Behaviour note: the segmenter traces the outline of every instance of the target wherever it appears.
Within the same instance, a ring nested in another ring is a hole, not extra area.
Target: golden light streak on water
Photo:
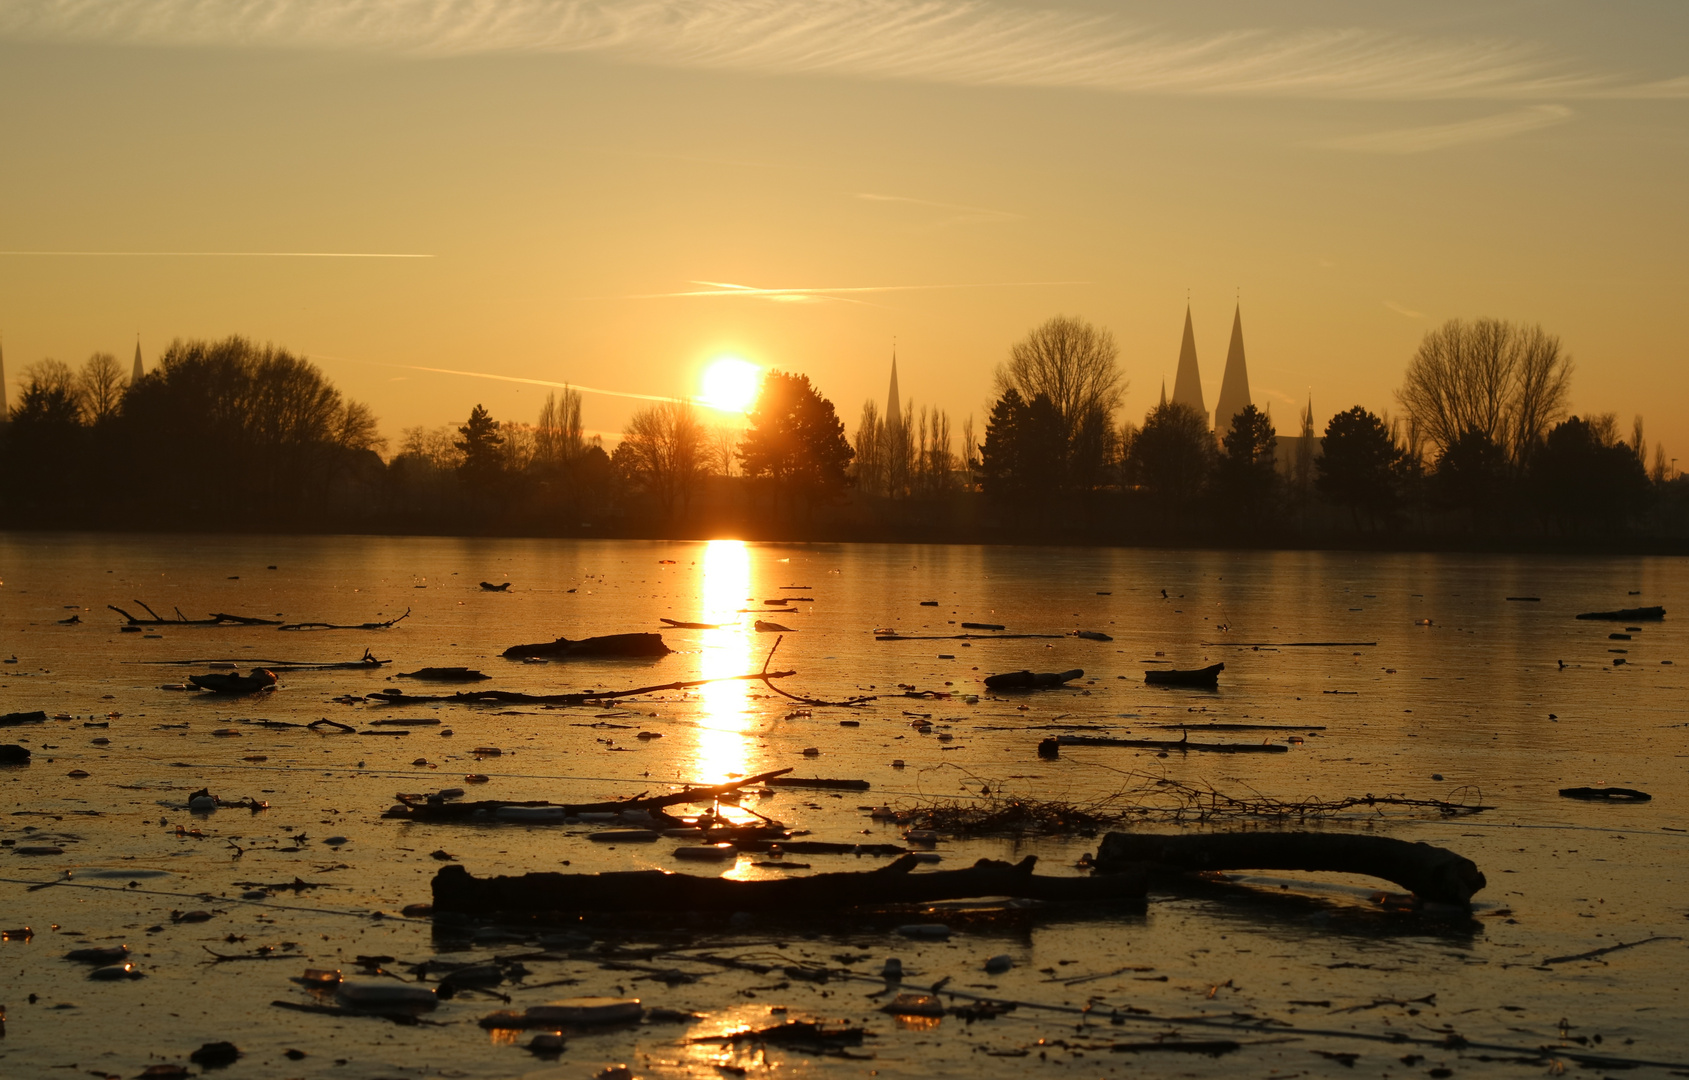
[[[749,619],[739,613],[752,593],[749,548],[742,540],[711,540],[706,546],[702,562],[702,574],[699,621],[722,624],[720,628],[700,632],[700,678],[717,678],[745,674],[755,669],[755,636]],[[698,730],[695,778],[711,785],[746,773],[748,765],[748,730],[753,719],[749,711],[749,685],[742,681],[712,683],[699,689],[704,711]]]

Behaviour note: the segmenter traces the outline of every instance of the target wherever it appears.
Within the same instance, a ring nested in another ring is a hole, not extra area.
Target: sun
[[[762,368],[736,356],[726,356],[713,360],[703,373],[701,403],[723,412],[744,413],[754,404],[760,388]]]

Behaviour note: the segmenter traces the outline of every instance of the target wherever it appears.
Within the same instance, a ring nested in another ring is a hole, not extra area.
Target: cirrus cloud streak
[[[1353,28],[1178,33],[1142,25],[1111,14],[1019,6],[986,0],[473,0],[7,0],[0,8],[0,38],[200,47],[367,50],[435,57],[488,53],[594,53],[638,64],[762,74],[799,74],[967,85],[1086,89],[1105,92],[1391,100],[1689,96],[1689,76],[1643,81],[1577,67],[1525,42],[1476,38],[1440,39]]]

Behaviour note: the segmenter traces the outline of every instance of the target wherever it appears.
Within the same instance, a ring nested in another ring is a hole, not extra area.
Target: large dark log
[[[1404,887],[1423,900],[1463,906],[1488,883],[1474,862],[1444,848],[1385,837],[1332,833],[1286,832],[1255,832],[1220,834],[1149,834],[1110,832],[1103,838],[1096,856],[1097,869],[1104,873],[1141,870],[1150,863],[1186,871],[1265,870],[1338,871],[1376,877]]]
[[[507,658],[549,657],[624,658],[662,657],[670,652],[659,633],[623,633],[572,640],[561,637],[551,642],[516,645],[507,648],[502,655]]]
[[[530,911],[775,911],[798,913],[970,898],[1010,896],[1056,901],[1118,901],[1140,899],[1145,893],[1145,876],[1138,872],[1092,877],[1056,877],[1033,875],[1034,855],[1014,864],[983,859],[968,869],[915,873],[919,858],[909,854],[875,871],[816,874],[808,877],[750,881],[667,873],[655,870],[595,874],[531,873],[518,877],[474,878],[462,865],[445,865],[432,880],[435,911],[475,913]]]
[[[1663,606],[1651,606],[1616,610],[1581,613],[1575,617],[1579,620],[1618,621],[1655,621],[1664,619],[1666,612]]]

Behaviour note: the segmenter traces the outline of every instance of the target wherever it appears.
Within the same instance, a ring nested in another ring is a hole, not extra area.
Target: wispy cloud
[[[311,360],[359,364],[388,368],[556,388],[569,388],[585,393],[641,400],[664,402],[684,400],[672,397],[591,387],[569,382],[511,376],[492,373],[387,362],[311,353]]]
[[[1391,300],[1385,300],[1382,305],[1387,309],[1408,318],[1415,319],[1425,319],[1424,313],[1413,310]]]
[[[335,258],[358,259],[433,259],[435,255],[416,253],[317,252],[255,251],[107,251],[85,250],[0,250],[0,256],[79,257],[219,257],[248,258]]]
[[[1315,144],[1326,148],[1376,154],[1405,155],[1429,152],[1455,146],[1495,141],[1567,122],[1575,113],[1562,105],[1545,104],[1455,123],[1397,129],[1328,140]]]
[[[934,227],[962,224],[1018,220],[1024,216],[1017,213],[911,197],[869,193],[855,193],[855,199],[876,203],[906,205],[927,210],[942,211],[942,217],[930,223]]]
[[[377,50],[423,55],[453,55],[496,52],[601,53],[636,63],[774,74],[812,74],[985,86],[1069,87],[1114,92],[1384,99],[1478,98],[1535,100],[1586,97],[1689,97],[1689,75],[1647,82],[1577,66],[1528,43],[1494,39],[1432,38],[1347,28],[1181,34],[1146,26],[1114,14],[1018,5],[1002,0],[491,0],[6,0],[0,7],[0,36],[16,39],[75,40],[180,46]]]
[[[765,288],[724,282],[693,281],[704,288],[682,291],[598,297],[584,297],[579,299],[658,299],[700,297],[726,297],[762,299],[779,302],[817,302],[829,301],[867,303],[848,294],[977,289],[1086,285],[1087,281],[1049,281],[828,287]]]

